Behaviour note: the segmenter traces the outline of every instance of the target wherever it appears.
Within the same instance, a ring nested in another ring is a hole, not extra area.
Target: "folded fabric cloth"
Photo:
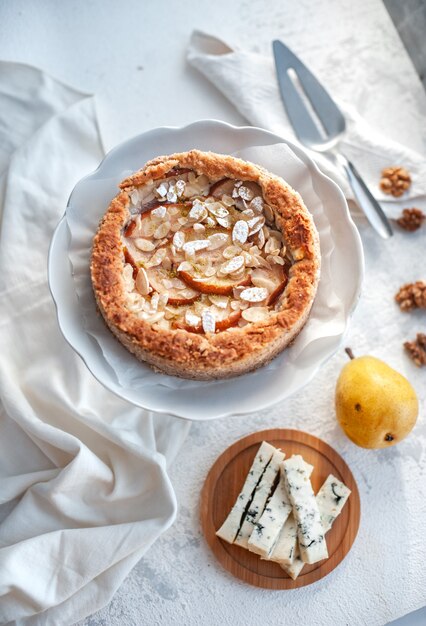
[[[287,116],[280,96],[272,52],[270,56],[266,56],[233,48],[219,39],[199,31],[193,31],[187,53],[187,60],[208,78],[235,106],[242,115],[253,125],[267,129],[296,143],[298,142]],[[347,122],[347,130],[340,144],[341,151],[356,165],[372,192],[378,200],[385,202],[395,200],[388,195],[383,194],[378,185],[382,168],[401,164],[412,174],[413,183],[408,194],[404,195],[404,200],[426,195],[426,161],[424,156],[389,139],[376,131],[349,105],[339,102]],[[310,155],[318,164],[342,189],[349,200],[353,200],[353,195],[345,175],[329,160],[321,154],[310,151]]]
[[[177,453],[189,429],[189,423],[164,415],[156,416],[132,406],[107,391],[94,378],[61,336],[47,282],[47,257],[50,239],[75,182],[96,167],[104,154],[99,133],[93,98],[62,84],[31,67],[10,63],[0,63],[0,193],[2,216],[0,236],[0,392],[1,403],[0,424],[0,622],[31,625],[73,624],[107,603],[128,572],[160,534],[173,523],[176,512],[176,500],[166,469]]]

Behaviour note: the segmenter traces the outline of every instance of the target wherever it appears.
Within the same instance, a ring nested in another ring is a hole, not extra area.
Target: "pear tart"
[[[121,191],[112,201],[94,238],[91,266],[92,282],[97,303],[106,323],[122,344],[139,359],[168,374],[202,380],[230,377],[250,371],[268,362],[289,344],[305,324],[315,296],[319,275],[320,259],[318,237],[313,221],[300,196],[282,180],[256,165],[229,156],[193,151],[156,158],[121,183]]]

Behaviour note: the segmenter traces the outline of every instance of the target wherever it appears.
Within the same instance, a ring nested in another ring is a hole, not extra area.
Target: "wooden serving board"
[[[360,520],[360,502],[358,489],[352,474],[345,462],[329,445],[317,438],[302,431],[286,429],[273,429],[257,432],[243,438],[232,445],[216,460],[207,477],[201,493],[201,523],[206,540],[219,561],[230,573],[247,583],[260,587],[272,589],[293,589],[310,584],[322,578],[335,569],[349,551],[356,537]],[[262,560],[258,556],[241,547],[229,544],[216,536],[215,532],[222,524],[232,507],[239,493],[259,446],[262,441],[266,441],[279,448],[289,457],[294,454],[301,454],[306,461],[314,466],[311,478],[314,491],[316,494],[327,477],[331,473],[344,482],[352,492],[340,515],[326,536],[329,559],[312,565],[306,565],[297,579],[293,581],[278,564]]]

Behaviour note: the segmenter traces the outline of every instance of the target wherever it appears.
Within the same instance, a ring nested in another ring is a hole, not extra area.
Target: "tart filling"
[[[123,259],[123,279],[126,293],[125,304],[127,309],[156,328],[168,330],[177,328],[196,333],[217,333],[228,329],[266,320],[276,308],[287,283],[292,258],[287,249],[283,235],[275,226],[273,211],[264,200],[260,186],[253,182],[227,178],[215,181],[191,171],[177,170],[166,177],[148,183],[131,192],[130,218],[124,226],[122,233]]]
[[[91,277],[97,304],[108,326],[122,344],[139,359],[166,373],[201,380],[234,376],[253,370],[271,360],[295,338],[307,320],[315,295],[319,278],[320,258],[318,235],[311,217],[300,196],[282,180],[258,166],[229,156],[193,150],[154,159],[120,184],[121,192],[113,199],[100,224],[94,239],[91,263]]]

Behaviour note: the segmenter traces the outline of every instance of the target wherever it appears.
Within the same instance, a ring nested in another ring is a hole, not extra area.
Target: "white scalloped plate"
[[[297,342],[274,361],[274,366],[261,368],[255,372],[225,381],[203,382],[172,380],[177,385],[174,389],[167,384],[168,378],[161,374],[154,376],[147,366],[140,364],[141,372],[149,373],[153,382],[148,385],[120,385],[97,340],[86,330],[76,291],[68,254],[70,235],[65,216],[59,223],[52,238],[48,263],[49,286],[56,306],[59,325],[66,340],[81,357],[94,376],[107,388],[127,401],[146,409],[193,420],[204,420],[258,411],[282,400],[300,389],[312,379],[323,363],[335,353],[341,343],[351,315],[359,299],[364,270],[363,252],[359,234],[350,216],[344,196],[336,184],[323,174],[302,149],[267,131],[252,127],[235,127],[220,121],[205,120],[180,128],[161,128],[150,131],[124,142],[109,153],[95,172],[80,181],[70,197],[84,201],[86,185],[92,181],[105,181],[105,196],[111,198],[116,194],[116,184],[124,171],[136,171],[148,160],[158,155],[188,150],[194,148],[229,154],[253,146],[261,146],[285,143],[303,163],[305,177],[309,175],[315,193],[321,201],[321,207],[313,215],[316,222],[326,221],[328,225],[320,236],[322,253],[326,252],[328,270],[340,311],[340,320],[335,329],[309,344],[301,353],[297,351]],[[314,305],[312,316],[299,337],[303,335],[308,325],[313,323],[333,326],[331,318],[324,316],[324,307],[318,316]],[[107,341],[118,343],[115,339],[108,333]],[[125,351],[126,356],[133,363],[135,357]],[[98,315],[93,306],[93,315]]]

